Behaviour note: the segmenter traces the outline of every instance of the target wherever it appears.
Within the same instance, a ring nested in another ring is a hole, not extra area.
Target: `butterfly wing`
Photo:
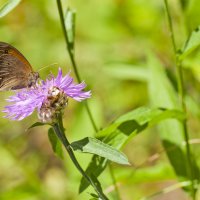
[[[13,90],[22,88],[27,87],[28,83],[28,79],[31,72],[33,72],[32,68],[30,64],[26,59],[17,49],[10,45],[6,43],[2,42],[0,42],[0,91],[9,90]]]

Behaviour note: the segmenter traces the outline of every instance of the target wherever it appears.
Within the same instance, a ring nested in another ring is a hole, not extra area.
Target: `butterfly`
[[[14,47],[9,44],[4,42],[0,42],[0,91],[13,90],[14,90],[31,87],[35,85],[39,77],[39,73],[38,72],[34,72],[30,64],[24,56]]]

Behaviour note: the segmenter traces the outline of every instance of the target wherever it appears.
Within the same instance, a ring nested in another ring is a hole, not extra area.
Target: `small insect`
[[[35,85],[39,77],[39,73],[38,72],[34,72],[30,64],[24,56],[14,47],[4,42],[0,42],[0,91],[13,90],[15,90],[33,86]]]

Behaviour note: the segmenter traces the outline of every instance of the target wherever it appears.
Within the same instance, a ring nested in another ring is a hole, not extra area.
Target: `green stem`
[[[90,184],[95,190],[100,198],[103,200],[108,200],[108,198],[104,195],[102,191],[100,191],[93,180],[87,175],[80,165],[76,158],[72,149],[71,148],[70,144],[65,135],[63,130],[62,120],[60,116],[60,118],[59,123],[55,123],[53,126],[53,128],[55,133],[62,143],[67,151],[71,159],[75,166],[82,175]]]
[[[184,97],[185,97],[184,90],[183,75],[182,68],[182,64],[177,53],[177,49],[175,40],[171,17],[167,0],[164,0],[166,10],[168,21],[171,39],[174,52],[176,59],[176,66],[177,76],[178,92],[182,111],[186,113],[186,107]],[[188,163],[188,166],[189,170],[188,171],[191,183],[191,187],[192,195],[193,199],[195,199],[195,190],[194,177],[193,166],[191,158],[191,153],[189,141],[189,137],[187,125],[187,120],[183,120],[182,123],[184,133],[184,137],[186,144],[186,151]]]
[[[74,72],[79,83],[81,82],[81,78],[79,73],[78,70],[77,65],[74,58],[74,52],[70,47],[69,39],[68,38],[67,31],[65,26],[65,22],[63,12],[61,0],[57,0],[57,3],[59,14],[62,27],[65,40],[67,48],[68,53],[72,64],[72,66],[74,70]],[[90,109],[88,105],[87,101],[85,101],[85,106],[89,117],[92,125],[95,131],[96,131],[97,133],[98,129],[95,122]]]
[[[80,74],[79,74],[78,70],[74,57],[74,52],[70,47],[69,39],[67,33],[66,27],[65,26],[65,22],[64,18],[62,5],[61,0],[57,0],[57,4],[60,18],[62,28],[66,44],[68,53],[74,70],[76,77],[79,83],[81,82]],[[92,125],[94,130],[96,131],[94,132],[98,132],[98,129],[95,122],[90,109],[87,101],[83,102],[85,103],[86,110]],[[117,186],[116,187],[117,189]]]
[[[170,35],[172,43],[172,44],[174,51],[174,52],[178,52],[177,51],[175,40],[174,33],[173,29],[172,22],[169,10],[168,1],[166,0],[164,0],[166,10],[167,14],[168,21],[169,25]]]
[[[111,163],[107,164],[109,165],[110,174],[113,182],[116,194],[118,200],[120,200],[121,199],[118,187],[117,186],[116,181],[113,170]]]

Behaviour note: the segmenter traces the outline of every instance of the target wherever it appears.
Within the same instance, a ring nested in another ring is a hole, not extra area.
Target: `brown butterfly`
[[[0,91],[10,90],[14,90],[33,86],[36,84],[38,77],[39,79],[39,74],[38,72],[34,72],[30,64],[24,56],[15,48],[9,44],[8,44],[4,42],[0,42]]]

